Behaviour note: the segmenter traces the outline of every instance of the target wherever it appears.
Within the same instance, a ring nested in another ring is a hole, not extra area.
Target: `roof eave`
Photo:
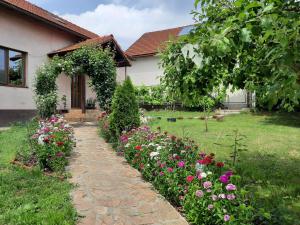
[[[96,33],[94,37],[94,35],[85,35],[83,34],[59,25],[44,18],[20,8],[11,4],[7,2],[0,1],[0,4],[7,6],[7,7],[15,10],[29,16],[34,18],[51,25],[61,30],[66,31],[74,35],[84,39],[88,39],[96,37],[97,36]]]

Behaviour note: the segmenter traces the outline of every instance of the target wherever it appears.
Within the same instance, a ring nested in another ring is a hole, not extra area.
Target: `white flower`
[[[162,146],[158,146],[157,149],[157,151],[160,151],[163,147]]]
[[[211,171],[207,171],[207,175],[212,175],[212,172]]]
[[[125,146],[125,148],[131,147],[130,146],[130,144],[128,142]]]
[[[160,152],[151,152],[150,155],[151,160],[152,159],[160,154],[158,153]]]
[[[38,139],[38,144],[42,145],[46,144],[44,142],[44,139],[45,135],[40,135]]]
[[[206,178],[207,176],[208,175],[204,172],[203,172],[200,174],[201,178]]]

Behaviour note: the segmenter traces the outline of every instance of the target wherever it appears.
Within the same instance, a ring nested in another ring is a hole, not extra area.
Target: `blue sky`
[[[193,8],[194,0],[28,0],[31,2],[47,10],[55,13],[76,24],[94,32],[100,35],[113,34],[121,45],[124,50],[125,50],[145,32],[169,28],[185,25],[193,23],[193,19],[190,13]]]

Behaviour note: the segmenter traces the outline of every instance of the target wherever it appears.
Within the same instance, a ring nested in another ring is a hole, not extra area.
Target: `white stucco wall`
[[[163,71],[159,66],[159,58],[155,56],[151,56],[149,57],[144,57],[138,58],[132,61],[131,62],[132,66],[131,67],[127,67],[127,76],[131,76],[130,77],[133,83],[134,84],[138,86],[144,85],[149,86],[157,85],[161,82],[159,77],[163,75]],[[118,71],[118,77],[124,77],[123,74],[125,74],[125,68],[120,68]]]
[[[19,88],[0,86],[0,109],[36,109],[33,97],[33,83],[36,71],[42,64],[48,60],[47,54],[55,50],[62,48],[79,41],[78,38],[36,20],[30,17],[9,9],[0,6],[0,46],[16,49],[27,53],[26,78],[26,88]],[[58,78],[63,80],[62,82],[58,81],[59,86],[61,86],[63,82],[66,82],[65,78]],[[64,87],[64,88],[67,93],[67,87]]]

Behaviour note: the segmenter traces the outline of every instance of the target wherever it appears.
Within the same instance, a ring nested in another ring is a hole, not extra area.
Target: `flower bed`
[[[43,170],[55,172],[60,172],[64,171],[64,169],[68,162],[67,158],[70,154],[75,143],[75,139],[73,133],[73,129],[65,121],[62,116],[57,115],[45,120],[40,120],[36,122],[32,122],[28,129],[29,133],[30,152],[24,152],[20,151],[17,156],[17,159],[21,161],[25,164],[33,165],[38,164]]]
[[[240,187],[240,177],[223,162],[216,162],[214,154],[206,154],[199,151],[199,147],[192,140],[179,138],[163,133],[159,130],[153,133],[148,127],[142,127],[123,134],[120,138],[118,148],[124,155],[129,163],[140,171],[145,179],[153,183],[157,190],[186,216],[187,220],[192,224],[251,224],[253,210],[247,197],[247,192]]]

